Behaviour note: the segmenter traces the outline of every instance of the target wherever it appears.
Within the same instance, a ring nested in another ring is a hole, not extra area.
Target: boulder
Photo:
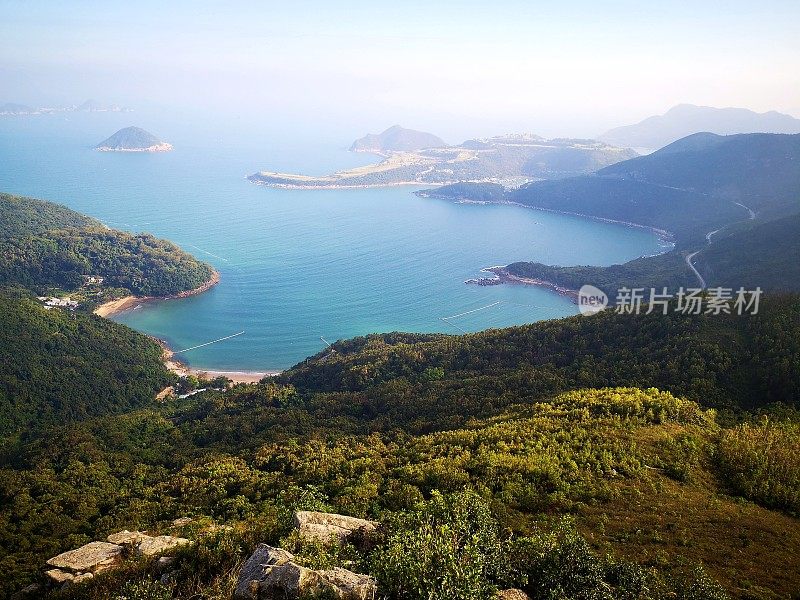
[[[296,598],[302,595],[326,592],[331,592],[340,600],[371,600],[376,596],[377,590],[375,579],[369,576],[355,573],[341,568],[319,571],[306,568],[296,563],[292,554],[282,549],[260,544],[242,568],[234,595],[234,600],[253,600],[277,598]]]
[[[163,573],[169,570],[175,562],[175,557],[167,556],[162,556],[157,559],[156,565],[156,569],[158,573]]]
[[[189,539],[164,535],[154,537],[146,536],[138,543],[137,548],[139,553],[146,556],[160,555],[173,549],[190,543]]]
[[[66,571],[60,570],[62,569],[54,569],[46,570],[45,574],[52,582],[58,585],[73,581],[75,579],[75,575]]]
[[[93,578],[93,574],[91,573],[85,573],[78,575],[72,580],[72,584],[76,584]]]
[[[306,539],[326,542],[335,539],[342,545],[354,532],[368,533],[374,531],[380,524],[376,522],[338,514],[312,511],[295,511],[294,516],[294,521],[301,537]]]
[[[72,572],[89,572],[96,573],[109,568],[120,562],[123,549],[121,545],[105,542],[95,541],[73,550],[65,552],[48,560],[48,565]]]
[[[187,525],[192,522],[193,522],[193,518],[189,517],[181,517],[173,520],[172,524],[176,527],[179,527]]]
[[[521,590],[512,588],[498,591],[495,597],[499,600],[531,600],[527,593]]]

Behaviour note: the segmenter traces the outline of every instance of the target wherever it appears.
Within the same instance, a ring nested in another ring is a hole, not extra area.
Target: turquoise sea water
[[[460,333],[576,314],[572,302],[546,290],[516,286],[479,287],[462,283],[481,274],[480,268],[531,259],[552,264],[611,264],[662,250],[661,242],[649,231],[511,206],[468,205],[416,197],[412,188],[306,191],[272,189],[251,184],[244,177],[260,169],[319,174],[374,161],[374,157],[349,153],[344,148],[362,133],[294,127],[267,115],[247,118],[137,112],[0,117],[0,190],[59,202],[112,226],[133,232],[146,231],[171,240],[217,268],[223,280],[211,291],[191,298],[147,304],[117,316],[115,320],[164,339],[178,351],[244,330],[245,334],[187,352],[180,357],[195,367],[224,370],[281,370],[324,348],[324,342],[375,332],[399,331]],[[98,153],[91,147],[121,127],[138,124],[175,145],[175,151],[165,154]]]

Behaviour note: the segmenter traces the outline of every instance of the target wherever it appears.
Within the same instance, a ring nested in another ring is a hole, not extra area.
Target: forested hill
[[[47,309],[22,289],[0,290],[0,454],[7,452],[4,442],[18,434],[26,434],[57,423],[64,423],[141,407],[151,402],[156,394],[175,379],[161,362],[161,347],[145,336],[117,323],[78,311]]]
[[[103,277],[105,287],[118,289],[118,293],[130,293],[141,296],[168,296],[199,287],[212,278],[214,271],[208,264],[199,261],[170,242],[145,234],[135,235],[107,228],[97,221],[59,205],[29,198],[0,194],[0,286],[18,284],[42,293],[51,288],[72,291],[80,287],[87,276]]]
[[[754,134],[719,136],[712,134],[697,134],[678,141],[650,155],[634,158],[600,169],[596,174],[555,181],[533,182],[515,190],[502,190],[490,184],[461,183],[426,191],[428,195],[444,198],[510,201],[529,206],[636,223],[666,230],[674,234],[680,249],[703,244],[707,232],[749,217],[748,207],[755,212],[758,219],[766,220],[790,215],[800,211],[800,135]]]
[[[166,581],[155,557],[142,557],[45,597],[62,600],[124,598],[230,598],[242,563],[260,542],[288,549],[308,568],[342,567],[374,575],[385,598],[439,599],[444,585],[453,598],[493,600],[497,588],[520,587],[535,600],[553,598],[553,590],[571,590],[558,598],[714,600],[790,598],[800,583],[800,548],[800,478],[798,413],[776,401],[798,405],[800,345],[800,297],[766,298],[755,317],[599,314],[463,336],[388,334],[343,341],[276,379],[151,405],[130,412],[57,425],[18,444],[0,474],[0,563],[9,575],[0,589],[11,593],[36,578],[47,557],[125,528],[185,534],[196,542],[177,554]],[[362,546],[303,542],[293,531],[292,510],[320,510],[380,520],[386,526]],[[704,407],[758,406],[765,415],[715,413]],[[175,525],[174,518],[192,517],[188,525]]]
[[[326,391],[337,405],[331,416],[341,410],[354,414],[380,415],[392,422],[414,422],[418,415],[427,415],[421,422],[435,422],[437,428],[464,423],[470,416],[489,413],[508,404],[581,387],[629,386],[658,387],[689,398],[711,408],[752,409],[776,401],[800,408],[800,381],[797,377],[800,353],[800,296],[786,295],[763,298],[758,315],[685,315],[672,311],[668,314],[623,315],[607,310],[591,317],[575,317],[461,336],[391,333],[335,342],[332,351],[326,351],[282,374],[278,379],[300,390]],[[340,393],[355,394],[351,401],[341,404]]]
[[[631,159],[599,170],[597,174],[602,177],[616,177],[671,188],[690,190],[710,199],[719,199],[743,203],[763,219],[779,217],[800,211],[800,135],[758,133],[723,136],[707,133],[699,133],[679,140],[652,154]]]
[[[764,134],[719,135],[703,133],[686,137],[650,155],[634,158],[599,170],[597,174],[558,181],[541,181],[511,191],[487,183],[463,183],[427,191],[422,194],[444,198],[517,203],[527,206],[640,224],[672,232],[675,242],[674,250],[659,256],[639,258],[623,264],[608,266],[558,266],[532,262],[514,262],[506,268],[514,276],[548,281],[573,290],[592,283],[612,295],[622,287],[662,288],[695,287],[701,283],[686,263],[690,256],[709,286],[750,286],[772,291],[800,291],[800,252],[796,214],[800,214],[800,135]]]

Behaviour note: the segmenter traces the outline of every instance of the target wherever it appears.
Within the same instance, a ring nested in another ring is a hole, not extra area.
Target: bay
[[[466,279],[481,276],[480,268],[529,259],[552,264],[611,264],[662,251],[662,243],[651,231],[513,206],[461,204],[417,197],[409,186],[374,189],[302,191],[266,188],[249,183],[245,176],[261,169],[318,174],[372,162],[376,157],[346,152],[350,141],[364,132],[338,130],[334,124],[286,123],[272,115],[209,115],[153,110],[130,113],[72,113],[0,118],[0,190],[62,203],[116,228],[134,232],[147,231],[174,242],[219,270],[222,282],[207,293],[186,299],[146,304],[114,317],[117,321],[167,341],[177,351],[244,331],[241,335],[179,355],[193,367],[221,370],[279,370],[323,349],[326,342],[370,333],[396,331],[462,333],[577,314],[574,303],[544,289],[508,285],[484,287],[463,284]],[[175,151],[163,154],[99,153],[91,147],[123,126],[139,125],[174,145]]]

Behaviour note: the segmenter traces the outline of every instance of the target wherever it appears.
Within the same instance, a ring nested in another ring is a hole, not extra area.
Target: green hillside
[[[147,584],[166,596],[228,598],[239,565],[259,541],[291,549],[308,565],[342,565],[377,576],[384,595],[424,600],[446,584],[463,598],[491,598],[495,587],[520,586],[538,600],[561,588],[569,598],[712,599],[729,597],[708,577],[718,581],[734,598],[785,599],[798,588],[800,533],[798,524],[800,468],[792,448],[800,448],[797,412],[768,402],[798,406],[799,297],[768,298],[757,317],[626,316],[602,314],[464,336],[388,334],[342,341],[275,380],[148,407],[125,414],[54,427],[20,445],[0,473],[0,565],[13,576],[7,590],[30,580],[43,558],[123,528],[173,532],[172,519],[192,515],[196,520],[184,530],[199,545],[180,554],[173,584]],[[305,546],[291,535],[291,511],[296,508],[327,510],[380,519],[387,527],[365,548]],[[61,598],[109,598],[135,581],[152,581],[153,565],[144,560],[53,596]],[[768,420],[737,411],[717,415],[705,406],[769,408]],[[413,593],[403,592],[412,577],[420,587]]]
[[[729,235],[715,234],[712,244],[700,251],[696,261],[703,276],[714,285],[739,288],[739,285],[751,290],[758,286],[768,290],[800,291],[800,214],[765,223],[751,222],[742,225]]]
[[[142,334],[107,320],[77,311],[61,310],[46,310],[39,302],[22,291],[0,292],[0,440],[8,440],[10,436],[57,423],[63,423],[137,408],[152,401],[154,395],[175,379],[162,364],[160,346]]]
[[[69,292],[77,289],[84,283],[84,276],[102,276],[107,287],[142,296],[165,296],[197,288],[210,279],[214,272],[210,266],[195,259],[170,242],[145,234],[134,235],[104,227],[101,223],[58,205],[29,198],[0,194],[0,285],[21,285],[42,293],[54,287]]]

